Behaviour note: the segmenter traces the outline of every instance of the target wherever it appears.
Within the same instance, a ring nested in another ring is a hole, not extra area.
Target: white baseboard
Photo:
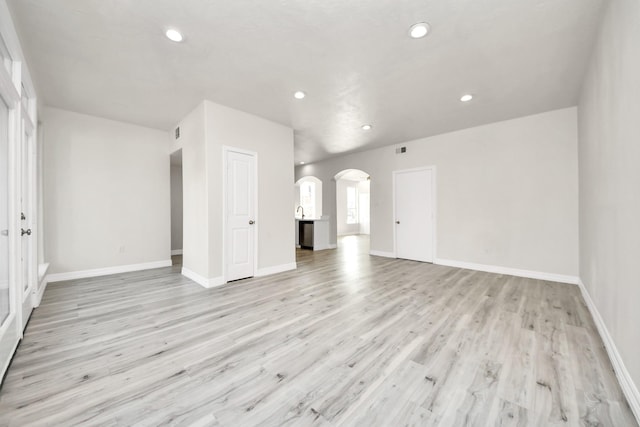
[[[172,256],[177,255],[182,255],[183,253],[183,249],[174,249],[176,250],[171,250],[171,254]]]
[[[39,282],[43,280],[45,277],[47,272],[50,265],[50,263],[44,263],[38,265],[38,280]]]
[[[395,254],[392,252],[381,251],[375,250],[370,250],[369,254],[375,256],[385,257],[390,258],[396,258]]]
[[[609,332],[595,304],[591,298],[582,280],[579,280],[578,286],[597,327],[599,333],[602,339],[614,369],[615,374],[632,411],[639,422],[640,420],[640,393],[625,365]]]
[[[284,264],[263,268],[258,269],[255,275],[257,277],[265,276],[279,273],[292,270],[295,270],[297,267],[296,261],[292,263]]]
[[[34,308],[39,307],[46,288],[49,280],[46,274],[51,263],[43,263],[38,266],[38,274],[37,289],[33,292],[32,297],[33,304]]]
[[[314,246],[313,249],[315,251],[331,249],[335,249],[337,248],[337,244],[327,244],[329,245],[318,246]]]
[[[488,272],[542,280],[549,281],[572,284],[577,285],[580,279],[576,276],[565,275],[535,271],[511,268],[498,266],[479,264],[461,261],[437,258],[434,262],[435,264],[466,269]]]
[[[0,346],[0,364],[0,386],[3,385],[2,381],[14,355],[20,342],[20,335],[18,334],[17,319],[17,313],[14,311],[5,318],[1,329],[4,342],[11,343],[11,347],[6,345]]]
[[[86,278],[115,274],[136,271],[165,267],[172,266],[172,261],[170,260],[157,261],[138,264],[134,264],[78,271],[61,273],[48,274],[46,277],[47,283]]]
[[[188,269],[183,267],[181,271],[182,275],[190,279],[196,283],[207,289],[217,287],[222,285],[226,283],[223,277],[221,276],[213,278],[206,278]]]
[[[226,282],[222,276],[211,278],[206,278],[188,269],[183,267],[181,273],[186,277],[206,288],[214,288],[226,284]],[[254,277],[260,277],[292,270],[297,268],[296,262],[258,269]]]
[[[38,282],[38,289],[34,292],[32,296],[33,304],[34,308],[40,307],[39,306],[41,302],[48,283],[48,277],[44,276],[43,279]]]

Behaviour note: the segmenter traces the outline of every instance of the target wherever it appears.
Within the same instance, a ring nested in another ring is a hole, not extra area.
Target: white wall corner
[[[436,258],[434,262],[435,264],[453,267],[480,271],[492,273],[510,275],[514,276],[541,280],[564,283],[577,285],[580,279],[576,276],[566,275],[513,268],[491,265],[487,265],[447,259]]]
[[[174,249],[176,250],[171,250],[171,254],[172,256],[177,255],[182,255],[183,253],[183,249]]]
[[[625,365],[609,332],[595,304],[591,298],[582,280],[578,280],[578,284],[582,295],[593,318],[613,366],[614,371],[629,405],[637,420],[640,420],[640,393]]]
[[[270,275],[279,273],[292,270],[295,270],[297,267],[296,261],[292,263],[284,264],[263,268],[258,269],[255,276],[258,277]]]
[[[186,277],[205,288],[209,289],[220,286],[226,283],[223,277],[221,276],[213,278],[206,278],[188,269],[183,267],[181,271],[181,274]]]
[[[396,258],[395,253],[391,252],[374,250],[370,250],[369,254],[375,256],[390,258]]]
[[[55,282],[78,279],[103,276],[122,273],[145,270],[166,267],[170,267],[173,261],[169,260],[156,261],[152,262],[109,267],[103,268],[70,272],[49,274],[45,277],[48,283]]]
[[[211,278],[208,279],[208,285],[204,287],[211,288],[218,287],[226,284],[227,283],[222,275],[217,277]]]

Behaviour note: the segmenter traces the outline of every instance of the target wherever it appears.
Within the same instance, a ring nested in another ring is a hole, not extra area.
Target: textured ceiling
[[[41,98],[47,105],[168,130],[204,98],[287,125],[295,129],[295,160],[309,162],[351,151],[356,151],[576,104],[581,80],[597,29],[604,0],[205,0],[8,0]],[[409,26],[422,20],[432,24],[427,38],[415,40],[408,37]],[[186,40],[180,44],[172,43],[162,35],[169,26],[182,30]],[[459,103],[459,97],[469,91],[477,96],[471,103]],[[291,96],[295,90],[304,90],[308,96],[300,102]],[[366,132],[359,127],[370,122],[374,128]]]

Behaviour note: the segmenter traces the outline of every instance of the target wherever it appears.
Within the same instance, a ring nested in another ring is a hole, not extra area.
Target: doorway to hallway
[[[337,236],[369,236],[370,232],[370,175],[364,171],[356,169],[349,169],[336,174],[335,178],[336,182],[336,226]],[[338,239],[338,245],[346,240]]]

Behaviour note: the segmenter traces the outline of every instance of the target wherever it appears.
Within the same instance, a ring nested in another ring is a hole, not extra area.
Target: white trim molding
[[[629,405],[637,420],[640,420],[640,393],[625,365],[609,332],[596,306],[581,279],[578,283],[582,295],[593,318],[599,333],[603,341],[607,352],[613,366],[614,371]]]
[[[181,269],[181,274],[186,277],[203,287],[208,289],[220,286],[226,283],[222,276],[211,278],[206,278],[184,267]]]
[[[396,258],[396,257],[395,253],[391,252],[382,251],[374,250],[370,250],[369,253],[370,255],[382,257],[391,258]]]
[[[462,261],[444,259],[440,258],[436,258],[434,262],[435,264],[466,269],[474,270],[493,273],[510,275],[514,276],[557,282],[577,285],[580,279],[576,276],[566,275],[513,268],[499,266],[479,264]]]
[[[255,276],[258,277],[270,275],[297,269],[296,261],[292,263],[284,264],[268,267],[258,269]]]
[[[41,282],[45,277],[50,265],[50,263],[44,263],[38,265],[38,282]]]
[[[0,348],[0,386],[3,385],[4,376],[11,362],[12,358],[16,351],[21,338],[17,333],[18,329],[17,324],[16,313],[12,313],[5,319],[4,328],[0,331],[10,338],[7,342],[11,343],[10,347]]]
[[[171,254],[172,256],[177,255],[182,255],[183,253],[183,249],[174,249],[176,250],[171,250]]]
[[[313,251],[325,250],[330,249],[335,249],[337,248],[337,244],[330,244],[326,245],[320,246],[315,246],[313,247]]]
[[[46,278],[48,283],[70,280],[94,277],[144,270],[166,267],[170,267],[172,264],[172,260],[166,260],[135,264],[117,266],[95,269],[61,273],[48,274]]]
[[[34,291],[32,295],[33,307],[35,308],[39,307],[43,297],[45,291],[48,284],[48,277],[45,276],[40,282],[39,280],[38,288]]]
[[[40,304],[48,283],[48,278],[46,274],[51,263],[45,263],[38,266],[38,275],[37,286],[32,295],[32,299],[34,308],[39,307]]]

